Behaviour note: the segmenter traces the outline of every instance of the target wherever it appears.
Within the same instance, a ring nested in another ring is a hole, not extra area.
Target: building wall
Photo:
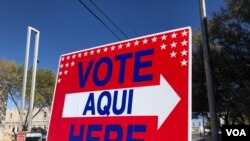
[[[2,132],[2,136],[8,135],[10,134],[15,135],[13,134],[13,130],[17,133],[19,130],[19,114],[17,109],[7,109],[6,111],[5,120],[3,121]],[[50,118],[51,113],[50,111],[50,107],[45,107],[40,111],[38,115],[35,116],[32,121],[32,128],[35,127],[40,127],[47,130]],[[33,111],[33,115],[40,109],[36,108]],[[25,120],[27,113],[27,109],[25,112],[24,120]],[[2,141],[3,137],[0,136],[0,141]]]

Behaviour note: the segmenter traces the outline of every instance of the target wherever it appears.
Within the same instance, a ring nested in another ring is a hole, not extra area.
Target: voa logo
[[[244,129],[238,130],[240,129],[226,129],[227,136],[246,136],[246,133]]]

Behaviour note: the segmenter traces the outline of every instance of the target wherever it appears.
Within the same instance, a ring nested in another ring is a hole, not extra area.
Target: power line
[[[128,24],[132,29],[135,33],[137,36],[138,34],[138,32],[137,31],[131,23],[127,17],[121,9],[120,7],[119,9],[119,7],[115,1],[113,0],[112,1],[114,6],[117,7],[117,8],[123,17],[124,17],[125,21],[127,21]]]
[[[79,1],[90,13],[104,25],[118,40],[121,40],[108,26],[95,14],[92,10],[88,8],[86,4],[83,4],[85,3],[80,0]]]
[[[103,12],[92,0],[88,0],[93,4],[91,5],[95,5],[93,6],[98,9],[100,13],[101,12],[114,26],[120,31],[120,33],[124,34],[122,35],[124,36],[128,39],[129,38],[116,24]]]

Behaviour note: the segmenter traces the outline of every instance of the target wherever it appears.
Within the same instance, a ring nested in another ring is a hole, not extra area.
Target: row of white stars
[[[61,61],[67,60],[74,59],[77,57],[79,58],[83,56],[81,55],[88,56],[89,54],[92,55],[96,52],[95,51],[93,50],[89,51],[85,51],[82,55],[82,53],[74,54],[72,56],[68,55],[67,57],[63,57],[62,56]],[[136,40],[132,42],[128,42],[123,44],[119,44],[117,47],[119,50],[123,48],[123,45],[125,45],[127,49],[128,48],[132,47],[130,46],[132,45],[136,46],[135,47],[139,45],[140,41]],[[109,47],[111,48],[106,47],[102,49],[97,49],[96,51],[97,54],[100,54],[103,49],[103,52],[108,52],[109,48],[112,52],[113,51],[117,48],[114,46]],[[71,63],[61,64],[60,66],[61,70],[63,68],[67,68],[70,66],[74,66],[75,64],[75,62],[73,60]],[[153,36],[155,37],[151,37],[151,39],[150,39],[152,43],[157,42],[158,38],[159,37]],[[66,75],[68,74],[68,70],[64,70],[66,71],[61,71],[59,72],[59,76],[64,75],[62,74]],[[177,53],[177,52],[174,51],[170,53],[170,57],[172,58],[176,57]],[[181,66],[187,66],[187,62],[185,59],[180,62],[181,64]],[[149,40],[149,38],[146,38],[140,42],[143,44],[147,44]],[[171,45],[171,48],[176,48],[177,44],[176,42],[173,42],[169,45]],[[171,37],[172,39],[177,38],[177,34],[175,32],[171,34]],[[162,41],[166,40],[167,38],[167,36],[165,34],[160,37]],[[187,46],[188,41],[184,40],[181,43],[182,46]],[[181,53],[182,57],[183,56],[187,55],[187,51],[184,49]],[[181,34],[183,38],[183,36],[187,36],[188,32],[184,30]],[[163,50],[166,49],[167,45],[163,44],[159,47]],[[58,80],[58,82],[59,84],[62,80],[60,77]]]
[[[75,64],[74,60],[73,62],[64,64],[61,64],[60,67],[61,69],[65,67],[66,67],[66,68],[70,66],[74,66]],[[172,58],[176,57],[177,53],[178,52],[172,51],[170,54],[171,58]],[[184,49],[181,53],[181,56],[187,56],[188,51]],[[61,73],[58,74],[61,75]],[[66,74],[67,74],[67,73],[66,72]]]
[[[171,45],[171,48],[176,48],[177,47],[177,43],[175,42],[173,42],[169,45]],[[188,41],[184,40],[181,42],[182,47],[183,46],[187,46]],[[166,49],[167,45],[163,43],[160,47],[161,47],[162,51],[164,49]]]
[[[73,62],[69,63],[64,64],[66,65],[61,64],[60,67],[61,68],[63,68],[65,65],[65,67],[74,66],[75,64],[74,60]]]
[[[96,51],[97,54],[100,54],[101,52],[101,50],[103,50],[103,52],[107,52],[108,50],[108,48],[106,47],[102,49],[101,49],[97,49]],[[83,53],[84,56],[88,56],[88,54],[93,55],[95,52],[94,50],[89,51],[91,52],[87,52],[87,51]],[[189,41],[183,40],[181,43],[182,46],[187,46],[188,42]],[[173,42],[169,45],[171,45],[171,48],[175,48],[177,47],[177,43],[175,42]],[[70,60],[70,58],[75,59],[76,57],[75,53],[74,55],[71,56],[73,57],[67,56],[66,59],[67,60]],[[165,44],[163,44],[159,47],[161,47],[161,49],[166,49],[167,45]],[[127,49],[128,48],[132,45],[131,44],[129,41],[126,45]],[[122,43],[121,45],[120,43],[117,47],[119,48],[117,49],[122,49],[123,47]],[[113,51],[115,50],[115,46],[113,46],[109,48],[111,49],[109,50]],[[134,43],[135,46],[138,46],[139,42],[136,40]],[[80,52],[78,55],[79,59],[82,55]],[[63,56],[62,61],[64,61],[65,59]]]
[[[60,65],[60,69],[62,69],[65,67],[66,68],[71,67],[69,66],[73,67],[75,64],[75,62],[73,61],[70,63],[67,62],[66,64],[62,64]],[[64,75],[62,74],[67,75],[69,71],[66,69],[65,71],[61,71],[61,70],[59,72],[59,76]],[[61,78],[58,78],[57,82],[58,81],[59,84],[62,80]],[[72,58],[75,58],[75,55],[73,55]]]
[[[170,53],[170,57],[173,58],[175,58],[177,54],[177,52],[173,51]],[[188,60],[187,62],[184,58],[180,63],[181,63],[181,66],[187,66],[187,64]],[[187,56],[188,51],[184,49],[185,50],[181,51],[181,56]]]
[[[170,53],[170,57],[173,58],[175,58],[177,54],[177,52],[173,51]],[[187,56],[188,51],[184,49],[185,50],[181,51],[181,56]]]
[[[64,75],[62,74],[67,75],[69,71],[67,70],[63,71],[59,71],[59,76]],[[59,83],[63,80],[59,77],[58,76],[58,81],[57,79],[58,83]]]
[[[83,56],[81,55],[88,56],[88,54],[93,55],[94,55],[95,51],[94,50],[90,50],[92,51],[87,51],[82,54],[83,53],[80,53],[77,55],[79,58]],[[130,48],[133,43],[135,45],[133,46],[138,46],[140,42],[137,40],[135,40],[135,41],[131,43],[132,42],[128,42],[125,44],[126,48]],[[109,48],[108,47],[104,47],[106,48],[100,49],[100,48],[96,50],[96,53],[99,54],[100,54],[103,49],[103,52],[108,52]],[[182,46],[187,46],[188,41],[184,40],[181,42]],[[66,60],[70,60],[71,57],[69,56],[65,57],[62,57],[61,59],[63,62],[66,58]],[[174,39],[172,38],[177,38],[177,34],[175,32],[171,34],[171,38]],[[158,38],[154,36],[154,37],[151,38],[152,43],[153,42],[156,42]],[[142,42],[143,44],[147,44],[148,43],[148,39],[146,37]],[[165,34],[161,36],[162,41],[165,40],[166,40],[167,36]],[[176,42],[172,42],[171,45],[172,48],[176,47],[177,43]],[[188,32],[184,30],[181,34],[183,35],[181,36],[187,36],[187,34]],[[123,44],[119,44],[117,47],[118,49],[122,49],[123,48]],[[116,47],[115,46],[111,46],[110,49],[112,51],[114,51]],[[160,47],[163,49],[167,48],[166,47],[166,45],[164,44]],[[72,56],[72,59],[75,59],[76,57],[76,56],[74,53]]]

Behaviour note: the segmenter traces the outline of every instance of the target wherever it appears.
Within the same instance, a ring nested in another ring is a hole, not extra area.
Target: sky
[[[8,60],[13,60],[20,64],[24,63],[25,50],[27,30],[28,25],[40,30],[39,57],[40,62],[37,68],[53,69],[56,74],[56,72],[60,55],[63,54],[100,45],[119,41],[116,37],[87,10],[82,6],[78,0],[7,0],[0,0],[0,58],[4,58]],[[199,0],[176,0],[172,1],[168,0],[101,0],[91,0],[130,38],[132,38],[164,31],[187,26],[191,26],[193,30],[200,28],[199,11]],[[122,40],[127,39],[116,29],[94,7],[89,0],[85,0],[85,2]],[[223,0],[210,0],[206,2],[208,15],[212,15],[212,12],[218,10],[221,5],[223,5]],[[33,43],[31,47],[29,63],[31,66],[33,58]],[[34,38],[31,39],[33,42]]]
[[[32,26],[40,31],[39,53],[39,61],[38,68],[51,69],[56,73],[60,55],[101,45],[119,41],[107,28],[90,13],[87,9],[83,7],[78,0],[0,0],[0,57],[9,60],[13,60],[20,64],[24,63],[27,29],[28,26]],[[115,0],[92,0],[126,35],[130,38],[132,38],[183,27],[191,26],[192,30],[195,30],[200,28],[199,0]],[[117,35],[122,40],[127,39],[91,4],[90,0],[84,0],[87,6],[107,24]],[[223,0],[207,0],[206,3],[207,8],[206,9],[209,17],[223,5]],[[32,34],[29,64],[31,66],[33,58],[33,54],[34,34]]]

